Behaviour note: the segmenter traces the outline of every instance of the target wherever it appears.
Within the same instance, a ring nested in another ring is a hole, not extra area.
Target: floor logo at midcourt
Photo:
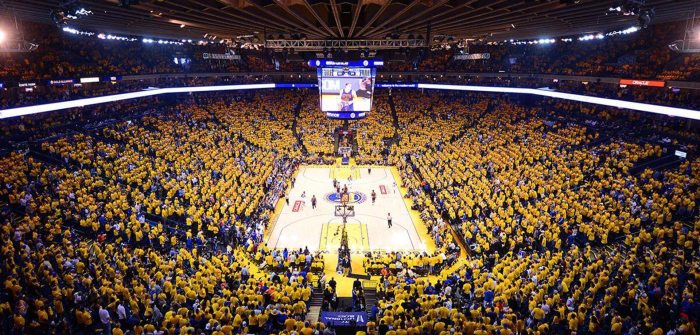
[[[364,193],[360,192],[350,192],[349,195],[349,203],[359,204],[364,202],[367,198],[367,197]],[[329,193],[325,195],[325,199],[330,202],[337,203],[341,203],[341,195],[338,193]]]

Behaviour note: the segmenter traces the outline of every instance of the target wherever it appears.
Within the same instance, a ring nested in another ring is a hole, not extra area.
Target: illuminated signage
[[[49,84],[52,85],[60,85],[71,84],[75,83],[75,80],[73,79],[63,79],[61,80],[49,80]]]
[[[662,81],[642,80],[627,79],[621,79],[620,81],[620,85],[645,86],[643,87],[664,87],[666,82]]]
[[[80,78],[80,82],[83,83],[93,83],[98,82],[100,81],[99,77],[88,77],[84,78]]]

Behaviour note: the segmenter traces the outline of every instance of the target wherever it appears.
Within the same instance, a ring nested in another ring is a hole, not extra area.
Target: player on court
[[[371,195],[372,204],[374,204],[376,199],[376,193],[373,189]]]
[[[391,228],[392,226],[392,217],[390,213],[388,213],[387,220],[388,224],[388,228]]]
[[[311,199],[312,209],[315,209],[316,207],[317,200],[316,199],[315,195],[313,195]]]

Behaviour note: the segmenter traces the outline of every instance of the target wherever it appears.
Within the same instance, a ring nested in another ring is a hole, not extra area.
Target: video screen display
[[[362,118],[371,110],[376,70],[373,68],[351,67],[343,68],[319,68],[318,70],[321,111],[326,112],[328,117],[349,119]]]

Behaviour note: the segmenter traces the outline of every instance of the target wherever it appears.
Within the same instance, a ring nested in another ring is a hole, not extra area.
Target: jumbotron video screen
[[[365,117],[367,112],[371,111],[376,71],[376,68],[362,67],[323,67],[317,69],[319,82],[320,102],[321,109],[329,118],[348,119],[357,119]]]

